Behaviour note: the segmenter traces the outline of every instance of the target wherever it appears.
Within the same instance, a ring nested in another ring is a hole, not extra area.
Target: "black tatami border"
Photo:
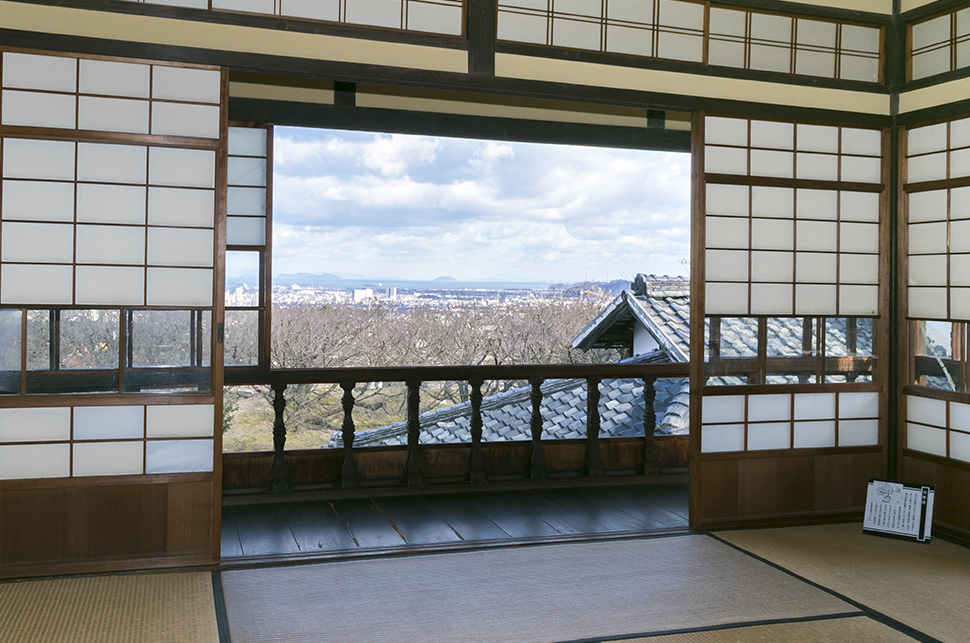
[[[216,570],[211,572],[215,611],[220,643],[231,643],[222,580],[220,571]]]

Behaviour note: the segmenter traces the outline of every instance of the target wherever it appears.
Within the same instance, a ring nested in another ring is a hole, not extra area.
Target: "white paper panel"
[[[705,284],[705,303],[706,313],[710,315],[719,314],[747,314],[748,310],[747,300],[748,288],[746,284],[740,283],[712,283]]]
[[[152,82],[153,86],[152,97],[156,99],[219,104],[220,100],[221,90],[220,71],[170,67],[154,65]]]
[[[152,306],[212,306],[212,281],[213,275],[210,269],[170,268],[149,268],[147,278],[147,299],[146,304]]]
[[[164,186],[213,188],[215,184],[215,153],[211,151],[173,148],[164,148],[152,147],[149,153],[149,180],[152,185]]]
[[[228,160],[228,184],[234,186],[266,186],[266,181],[267,166],[265,159],[242,157],[230,157]]]
[[[606,51],[613,53],[621,53],[645,56],[650,56],[652,47],[652,32],[612,24],[608,24],[606,31]],[[714,41],[711,41],[711,48],[714,49]],[[608,7],[613,7],[612,2]]]
[[[877,158],[846,156],[841,156],[841,181],[856,182],[879,183],[881,180],[881,159]]]
[[[75,144],[71,142],[22,139],[9,139],[3,139],[3,178],[51,179],[56,180],[75,180]]]
[[[209,230],[204,230],[180,228],[157,228],[151,227],[148,232],[148,265],[190,266],[208,267],[213,265],[213,232]]]
[[[705,142],[709,145],[724,145],[747,146],[748,142],[748,120],[717,117],[705,117]]]
[[[751,253],[751,281],[767,282],[792,281],[793,271],[793,256],[791,252],[770,252],[756,251]]]
[[[954,432],[950,434],[950,453],[949,457],[966,462],[970,462],[970,434],[963,434]]]
[[[950,189],[950,215],[951,219],[957,219],[970,218],[970,187],[959,187]]]
[[[212,9],[218,9],[256,13],[273,14],[274,12],[275,0],[212,0]]]
[[[0,442],[39,441],[53,441],[70,440],[71,434],[71,409],[67,407],[40,408],[10,408],[0,409]]]
[[[144,264],[145,252],[145,230],[141,227],[88,225],[79,225],[76,230],[77,236],[77,248],[76,263],[139,265]]]
[[[832,315],[836,314],[836,286],[830,285],[796,284],[795,313],[801,315],[805,314]]]
[[[220,110],[219,106],[180,104],[176,103],[152,102],[152,134],[159,135],[184,136],[211,138],[218,138],[220,134]]]
[[[907,177],[906,182],[911,183],[946,179],[946,153],[938,153],[924,156],[913,157],[908,159],[907,168]]]
[[[210,405],[160,405],[147,407],[147,420],[146,429],[148,437],[152,438],[171,437],[207,437],[213,435],[214,419],[214,407]]]
[[[787,47],[772,46],[752,44],[750,48],[749,63],[751,69],[784,73],[790,73],[791,66],[790,51]]]
[[[150,65],[107,61],[87,60],[81,59],[80,64],[79,89],[80,93],[141,98],[148,98],[150,94]]]
[[[706,278],[710,281],[748,281],[748,253],[744,251],[734,251],[708,250],[706,254]]]
[[[970,288],[950,288],[950,316],[952,319],[965,320],[970,320]],[[966,275],[962,278],[966,281]]]
[[[935,221],[945,220],[947,215],[947,190],[935,190],[933,191],[921,192],[913,193],[908,195],[909,204],[908,213],[910,222]]]
[[[840,300],[839,307],[839,314],[844,316],[851,315],[876,315],[878,312],[878,286],[871,286],[841,285],[839,289]]]
[[[75,477],[117,475],[140,475],[143,471],[143,444],[140,440],[135,442],[112,442],[78,443],[73,445],[74,452],[73,471]]]
[[[785,421],[791,419],[791,399],[790,395],[784,394],[775,394],[771,395],[752,395],[748,397],[748,422],[767,421]]]
[[[2,125],[75,129],[76,101],[74,96],[65,95],[4,90],[2,94]]]
[[[614,20],[623,20],[635,22],[650,22],[653,16],[654,0],[614,0],[608,4],[608,17]]]
[[[253,156],[260,156],[265,157],[267,152],[267,130],[259,128],[247,128],[229,127],[228,150],[228,154],[232,155]]]
[[[102,223],[145,224],[145,186],[121,185],[82,184],[77,185],[77,218],[78,222]]]
[[[843,53],[840,57],[840,77],[844,79],[874,82],[878,81],[879,62],[878,58],[858,56]]]
[[[796,176],[801,179],[823,180],[834,181],[838,180],[838,156],[826,154],[798,153],[796,159],[796,165],[797,169]]]
[[[207,9],[209,0],[144,0],[148,4],[153,4],[173,6],[186,7],[201,9]]]
[[[910,287],[908,291],[909,305],[909,316],[924,319],[947,319],[947,292],[945,288],[924,288]]]
[[[970,176],[970,149],[963,149],[961,150],[955,150],[950,153],[950,178],[956,178]]]
[[[863,155],[878,157],[881,155],[881,132],[877,130],[860,129],[843,127],[842,130],[842,146],[841,150],[842,154]]]
[[[756,176],[787,178],[793,178],[793,153],[789,152],[782,152],[766,150],[756,150],[752,149],[750,153],[751,175]]]
[[[912,45],[914,49],[920,49],[927,46],[942,43],[948,40],[950,36],[950,15],[944,15],[920,23],[914,24],[912,30]]]
[[[89,407],[74,407],[74,440],[133,439],[144,438],[145,410],[143,406],[93,406]]]
[[[788,284],[774,284],[756,283],[751,285],[751,314],[766,314],[787,315],[792,313],[792,286]]]
[[[754,186],[752,190],[752,215],[757,217],[790,218],[794,216],[794,202],[795,190],[788,188],[775,188]]]
[[[836,220],[838,212],[838,192],[829,190],[820,190],[798,189],[796,193],[796,205],[799,219],[811,219]]]
[[[872,255],[850,254],[843,253],[840,257],[840,280],[842,283],[857,284],[878,284],[878,277],[879,259],[878,255]]]
[[[837,127],[797,124],[797,149],[801,151],[808,151],[838,153],[839,135]]]
[[[947,286],[947,259],[946,255],[923,255],[909,257],[909,286]]]
[[[796,274],[798,283],[835,283],[837,271],[837,255],[833,253],[810,253],[798,252],[796,256]]]
[[[800,18],[797,22],[797,35],[796,42],[799,44],[812,45],[820,47],[835,48],[836,26],[834,23],[830,23]]]
[[[744,451],[744,426],[740,424],[732,425],[704,425],[702,429],[701,452],[706,453]]]
[[[323,20],[334,22],[339,21],[339,12],[340,0],[281,0],[281,14],[285,16]]]
[[[878,444],[878,420],[840,420],[838,429],[839,435],[839,447],[864,446],[874,446]]]
[[[794,126],[790,123],[784,123],[753,120],[751,124],[751,147],[758,147],[774,149],[789,150],[793,149],[794,143]]]
[[[141,100],[92,97],[81,96],[79,100],[78,119],[78,128],[84,130],[94,130],[145,134],[149,133],[149,102]]]
[[[789,423],[785,422],[782,423],[752,424],[748,426],[748,450],[786,449],[790,447],[790,434],[791,428]]]
[[[227,217],[227,245],[261,245],[265,244],[265,239],[266,219],[259,217]]]
[[[401,0],[347,0],[344,19],[349,23],[388,27],[393,28],[399,28],[402,13],[401,8]]]
[[[744,412],[745,396],[741,395],[734,395],[730,396],[704,396],[702,404],[703,411],[702,420],[705,423],[745,422]]]
[[[879,223],[879,193],[849,192],[840,192],[841,204],[840,216],[843,221],[858,221]]]
[[[227,197],[227,214],[232,215],[255,216],[264,216],[266,213],[266,188],[229,187]],[[746,211],[733,213],[735,214],[744,214]]]
[[[20,445],[0,446],[0,479],[29,479],[70,477],[70,444],[51,444],[49,445]]]
[[[660,31],[658,35],[658,57],[691,62],[702,62],[703,40],[700,35],[690,35]],[[701,7],[695,3],[694,7]]]
[[[799,420],[811,420],[832,419],[836,418],[835,407],[836,398],[834,393],[812,393],[810,394],[796,394],[794,402],[794,419]]]
[[[25,265],[7,264],[0,267],[0,304],[48,304],[55,305],[70,304],[72,300],[72,279],[73,271],[71,266],[47,265]]]
[[[940,427],[946,427],[946,401],[938,400],[916,396],[907,396],[907,418],[909,421],[932,425]]]
[[[835,421],[812,421],[810,422],[795,422],[794,427],[794,448],[826,448],[835,446]]]
[[[708,173],[743,174],[747,174],[747,153],[746,149],[709,146],[705,147],[705,171]]]
[[[497,24],[497,36],[499,40],[544,44],[546,40],[546,19],[542,16],[515,14],[504,12],[499,12]]]
[[[146,474],[182,473],[195,472],[208,472],[213,470],[213,440],[162,440],[146,442]]]
[[[803,49],[799,48],[796,54],[795,74],[817,76],[831,78],[835,76],[835,55],[831,52],[823,52]]]
[[[749,244],[749,219],[742,218],[713,217],[708,215],[705,222],[706,232],[706,243],[708,248],[724,248],[747,249]]]
[[[461,35],[462,15],[462,7],[451,5],[439,5],[428,3],[409,3],[407,15],[407,26],[409,30],[437,33],[448,35]]]
[[[106,144],[78,143],[78,181],[144,184],[146,177],[146,147],[137,146]]]
[[[752,219],[751,248],[766,250],[791,250],[793,246],[793,222],[789,220],[757,219]]]
[[[552,28],[552,46],[598,50],[600,45],[600,28],[598,24],[588,22],[563,19],[554,16]],[[408,14],[410,19],[410,10]]]
[[[6,262],[71,263],[74,257],[74,238],[72,225],[56,223],[35,223],[3,222],[2,230],[2,260]]]
[[[3,57],[3,87],[11,87],[29,89],[38,89],[73,93],[76,89],[76,59],[68,57],[62,57],[4,52]]]
[[[956,120],[950,122],[950,148],[955,149],[970,146],[970,117]]]
[[[847,223],[843,222],[840,226],[840,252],[847,252],[870,253],[878,253],[879,249],[879,228],[877,224],[857,223]]]
[[[879,393],[875,392],[842,392],[838,394],[839,413],[839,418],[846,419],[854,419],[879,418]]]
[[[148,222],[153,225],[206,227],[212,227],[214,220],[214,191],[208,190],[167,188],[151,187],[149,191],[148,206]]]
[[[43,221],[72,221],[74,217],[74,184],[68,183],[5,180],[2,189],[2,215],[4,220],[21,219]]]
[[[706,213],[712,215],[748,216],[749,211],[749,188],[745,186],[740,186],[716,184],[707,184],[706,189]],[[230,191],[238,188],[231,188]]]
[[[941,151],[947,148],[947,123],[940,123],[933,125],[909,129],[907,139],[907,154],[911,156]]]
[[[796,228],[797,239],[796,246],[799,250],[834,252],[838,249],[837,242],[838,226],[835,222],[819,221],[808,221],[798,220]]]
[[[914,225],[912,224],[908,227],[909,247],[909,254],[918,254],[945,253],[947,250],[947,230],[946,223],[939,223],[918,224]]]
[[[970,404],[966,404],[955,402],[949,402],[949,427],[961,431],[970,432]]]
[[[952,253],[970,252],[970,220],[959,220],[950,222],[950,241],[949,248]]]
[[[76,270],[76,300],[79,305],[144,305],[144,267],[78,266]]]
[[[907,447],[914,450],[939,456],[946,457],[946,431],[942,429],[932,428],[914,424],[907,424]]]

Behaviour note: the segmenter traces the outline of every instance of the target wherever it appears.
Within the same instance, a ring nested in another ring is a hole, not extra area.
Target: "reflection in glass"
[[[22,313],[21,309],[0,309],[0,393],[19,393],[21,361]]]
[[[243,365],[253,365],[258,363],[259,311],[240,310],[226,310],[225,315],[224,358],[224,364],[228,366]]]

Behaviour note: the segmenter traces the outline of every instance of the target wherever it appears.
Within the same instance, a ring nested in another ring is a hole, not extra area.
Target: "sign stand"
[[[935,492],[932,486],[918,486],[882,480],[870,479],[868,486],[863,532],[875,535],[915,540],[919,542],[929,543],[931,536],[933,509]]]

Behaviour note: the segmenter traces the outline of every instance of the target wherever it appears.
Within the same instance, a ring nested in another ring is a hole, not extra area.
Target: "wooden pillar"
[[[586,454],[587,472],[590,477],[603,477],[602,457],[599,443],[600,421],[599,407],[600,395],[599,386],[600,378],[587,377],[587,447]]]
[[[645,441],[644,450],[644,460],[643,471],[644,475],[658,474],[659,456],[654,437],[657,421],[654,405],[656,393],[655,387],[656,377],[648,376],[643,378],[644,386],[643,393],[644,409],[643,424]]]
[[[471,388],[471,407],[472,411],[471,422],[471,432],[472,448],[470,460],[470,481],[474,484],[481,484],[485,482],[484,458],[482,448],[483,421],[481,411],[483,379],[473,379],[468,381]]]
[[[284,421],[284,411],[286,404],[284,392],[288,386],[284,384],[273,384],[272,389],[274,394],[273,405],[275,416],[273,428],[274,456],[272,471],[272,493],[284,493],[289,491],[288,478],[288,468],[285,462],[284,453],[284,447],[286,439],[286,429]]]
[[[530,478],[535,479],[541,479],[545,478],[544,459],[541,442],[542,424],[541,405],[542,397],[541,386],[543,378],[530,378],[532,410],[530,426],[532,441],[532,450],[530,466]]]
[[[343,462],[341,472],[341,488],[357,488],[356,468],[353,456],[353,444],[355,436],[355,427],[352,416],[352,411],[355,404],[353,393],[355,382],[347,381],[339,383],[344,392],[341,400],[344,414],[342,425],[343,455]]]
[[[411,380],[406,382],[407,390],[407,426],[408,444],[407,467],[407,479],[408,485],[418,485],[422,484],[421,464],[419,448],[420,432],[419,408],[421,380]]]

